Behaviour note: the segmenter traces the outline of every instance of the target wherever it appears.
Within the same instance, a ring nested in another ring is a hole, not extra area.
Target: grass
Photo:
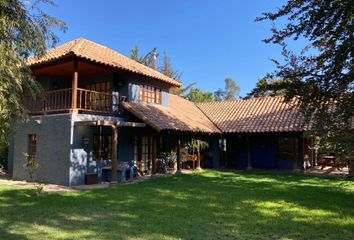
[[[120,239],[280,239],[354,239],[354,183],[332,179],[328,179],[285,173],[258,171],[236,172],[207,171],[194,174],[152,178],[147,181],[129,185],[118,185],[112,188],[69,193],[49,194],[31,198],[31,190],[19,189],[0,186],[0,239]]]

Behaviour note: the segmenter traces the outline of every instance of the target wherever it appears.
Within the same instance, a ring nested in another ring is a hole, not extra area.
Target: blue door
[[[262,138],[258,137],[253,139],[252,144],[251,157],[252,163],[252,167],[256,168],[260,168],[271,169],[277,168],[277,156],[276,143],[275,139],[271,138]]]

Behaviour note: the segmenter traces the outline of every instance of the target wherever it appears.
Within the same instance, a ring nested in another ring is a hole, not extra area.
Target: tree
[[[179,88],[176,87],[170,88],[170,93],[176,95],[180,96],[185,97],[186,93],[192,89],[192,88],[196,83],[197,82],[193,82],[187,85],[188,86],[183,86]]]
[[[140,56],[140,50],[138,46],[134,46],[131,52],[130,58],[144,65],[153,69],[157,69],[156,63],[156,59],[158,55],[157,50],[157,48],[154,48],[143,56]]]
[[[191,88],[189,92],[185,97],[188,100],[196,103],[209,102],[213,101],[213,95],[212,93],[207,91],[203,91],[198,88]]]
[[[226,78],[225,81],[225,100],[236,100],[238,95],[240,91],[240,89],[237,85],[235,81],[231,78]]]
[[[169,56],[168,56],[166,51],[164,51],[163,54],[162,65],[159,69],[160,72],[165,75],[178,81],[182,81],[181,80],[182,73],[180,71],[176,70],[174,70]]]
[[[283,79],[288,83],[285,87],[287,100],[297,96],[299,100],[298,105],[305,116],[307,123],[312,123],[316,134],[326,141],[331,143],[338,157],[354,160],[354,133],[347,130],[351,128],[351,120],[354,110],[354,4],[350,0],[289,0],[275,12],[265,13],[256,20],[260,21],[267,20],[275,21],[286,17],[289,22],[280,29],[272,28],[272,36],[263,41],[281,45],[284,58],[283,64],[274,59],[277,69],[271,76]],[[300,55],[288,50],[286,42],[291,39],[297,41],[301,37],[309,42],[303,49]]]
[[[181,82],[182,73],[179,71],[174,69],[171,62],[170,58],[165,50],[163,53],[163,60],[162,65],[159,69],[159,71],[163,74],[180,82]],[[181,88],[174,87],[170,89],[170,93],[176,95],[181,96],[186,94],[195,84],[195,82],[193,82],[184,87],[179,87]]]
[[[225,97],[225,91],[223,89],[219,88],[218,90],[214,92],[214,100],[217,101],[223,101]]]
[[[22,120],[25,115],[25,110],[22,106],[22,98],[24,91],[31,96],[34,97],[39,93],[41,89],[39,85],[31,74],[30,68],[26,66],[25,59],[32,55],[38,56],[44,54],[48,46],[52,47],[58,42],[58,38],[55,34],[53,30],[58,29],[62,31],[66,31],[66,26],[63,22],[52,17],[44,13],[39,7],[40,3],[45,4],[53,5],[52,0],[38,0],[33,3],[29,1],[13,0],[0,1],[0,97],[0,145],[7,142],[15,126]]]
[[[201,166],[200,162],[201,158],[201,150],[208,148],[209,146],[208,142],[204,141],[200,139],[193,138],[188,142],[187,141],[186,146],[190,153],[193,155],[196,153],[197,157],[196,165],[196,170],[201,170]]]
[[[217,101],[237,100],[237,95],[239,94],[240,90],[235,81],[231,78],[226,78],[225,81],[225,85],[224,89],[220,89],[220,88],[216,91],[214,93],[214,99]]]
[[[264,77],[264,78],[259,79],[257,83],[256,82],[256,87],[250,92],[246,95],[245,99],[261,97],[272,96],[284,95],[286,90],[285,89],[280,87],[281,84],[282,86],[286,84],[283,80]]]

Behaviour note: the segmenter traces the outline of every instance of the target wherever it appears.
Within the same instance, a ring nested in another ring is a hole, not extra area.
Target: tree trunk
[[[197,140],[197,163],[196,170],[201,170],[200,159],[200,140]]]

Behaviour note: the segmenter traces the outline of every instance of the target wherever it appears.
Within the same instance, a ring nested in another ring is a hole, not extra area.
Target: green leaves
[[[351,119],[354,114],[354,4],[349,0],[299,0],[289,1],[273,13],[264,13],[262,17],[255,19],[259,21],[268,20],[275,21],[285,18],[289,21],[282,29],[273,28],[271,37],[263,41],[281,45],[283,49],[282,53],[284,60],[283,64],[274,60],[277,70],[270,76],[283,79],[288,82],[284,87],[287,99],[298,97],[299,105],[307,120],[312,125],[316,135],[320,135],[330,143],[338,157],[354,152],[354,144],[346,144],[354,141],[354,135],[351,131]],[[301,37],[309,42],[304,46],[300,55],[295,54],[287,49],[286,40],[297,40]],[[349,133],[350,140],[342,134]],[[354,154],[350,157],[354,161]]]
[[[31,71],[25,64],[24,59],[32,55],[39,55],[44,54],[48,46],[52,46],[56,44],[58,40],[57,36],[54,34],[53,29],[66,30],[66,24],[50,16],[41,11],[38,4],[54,4],[49,0],[38,0],[33,2],[16,0],[1,0],[0,3],[0,134],[0,144],[7,142],[8,138],[18,122],[25,116],[25,110],[22,106],[22,98],[25,93],[34,97],[41,91],[40,85],[35,80],[31,73]]]

